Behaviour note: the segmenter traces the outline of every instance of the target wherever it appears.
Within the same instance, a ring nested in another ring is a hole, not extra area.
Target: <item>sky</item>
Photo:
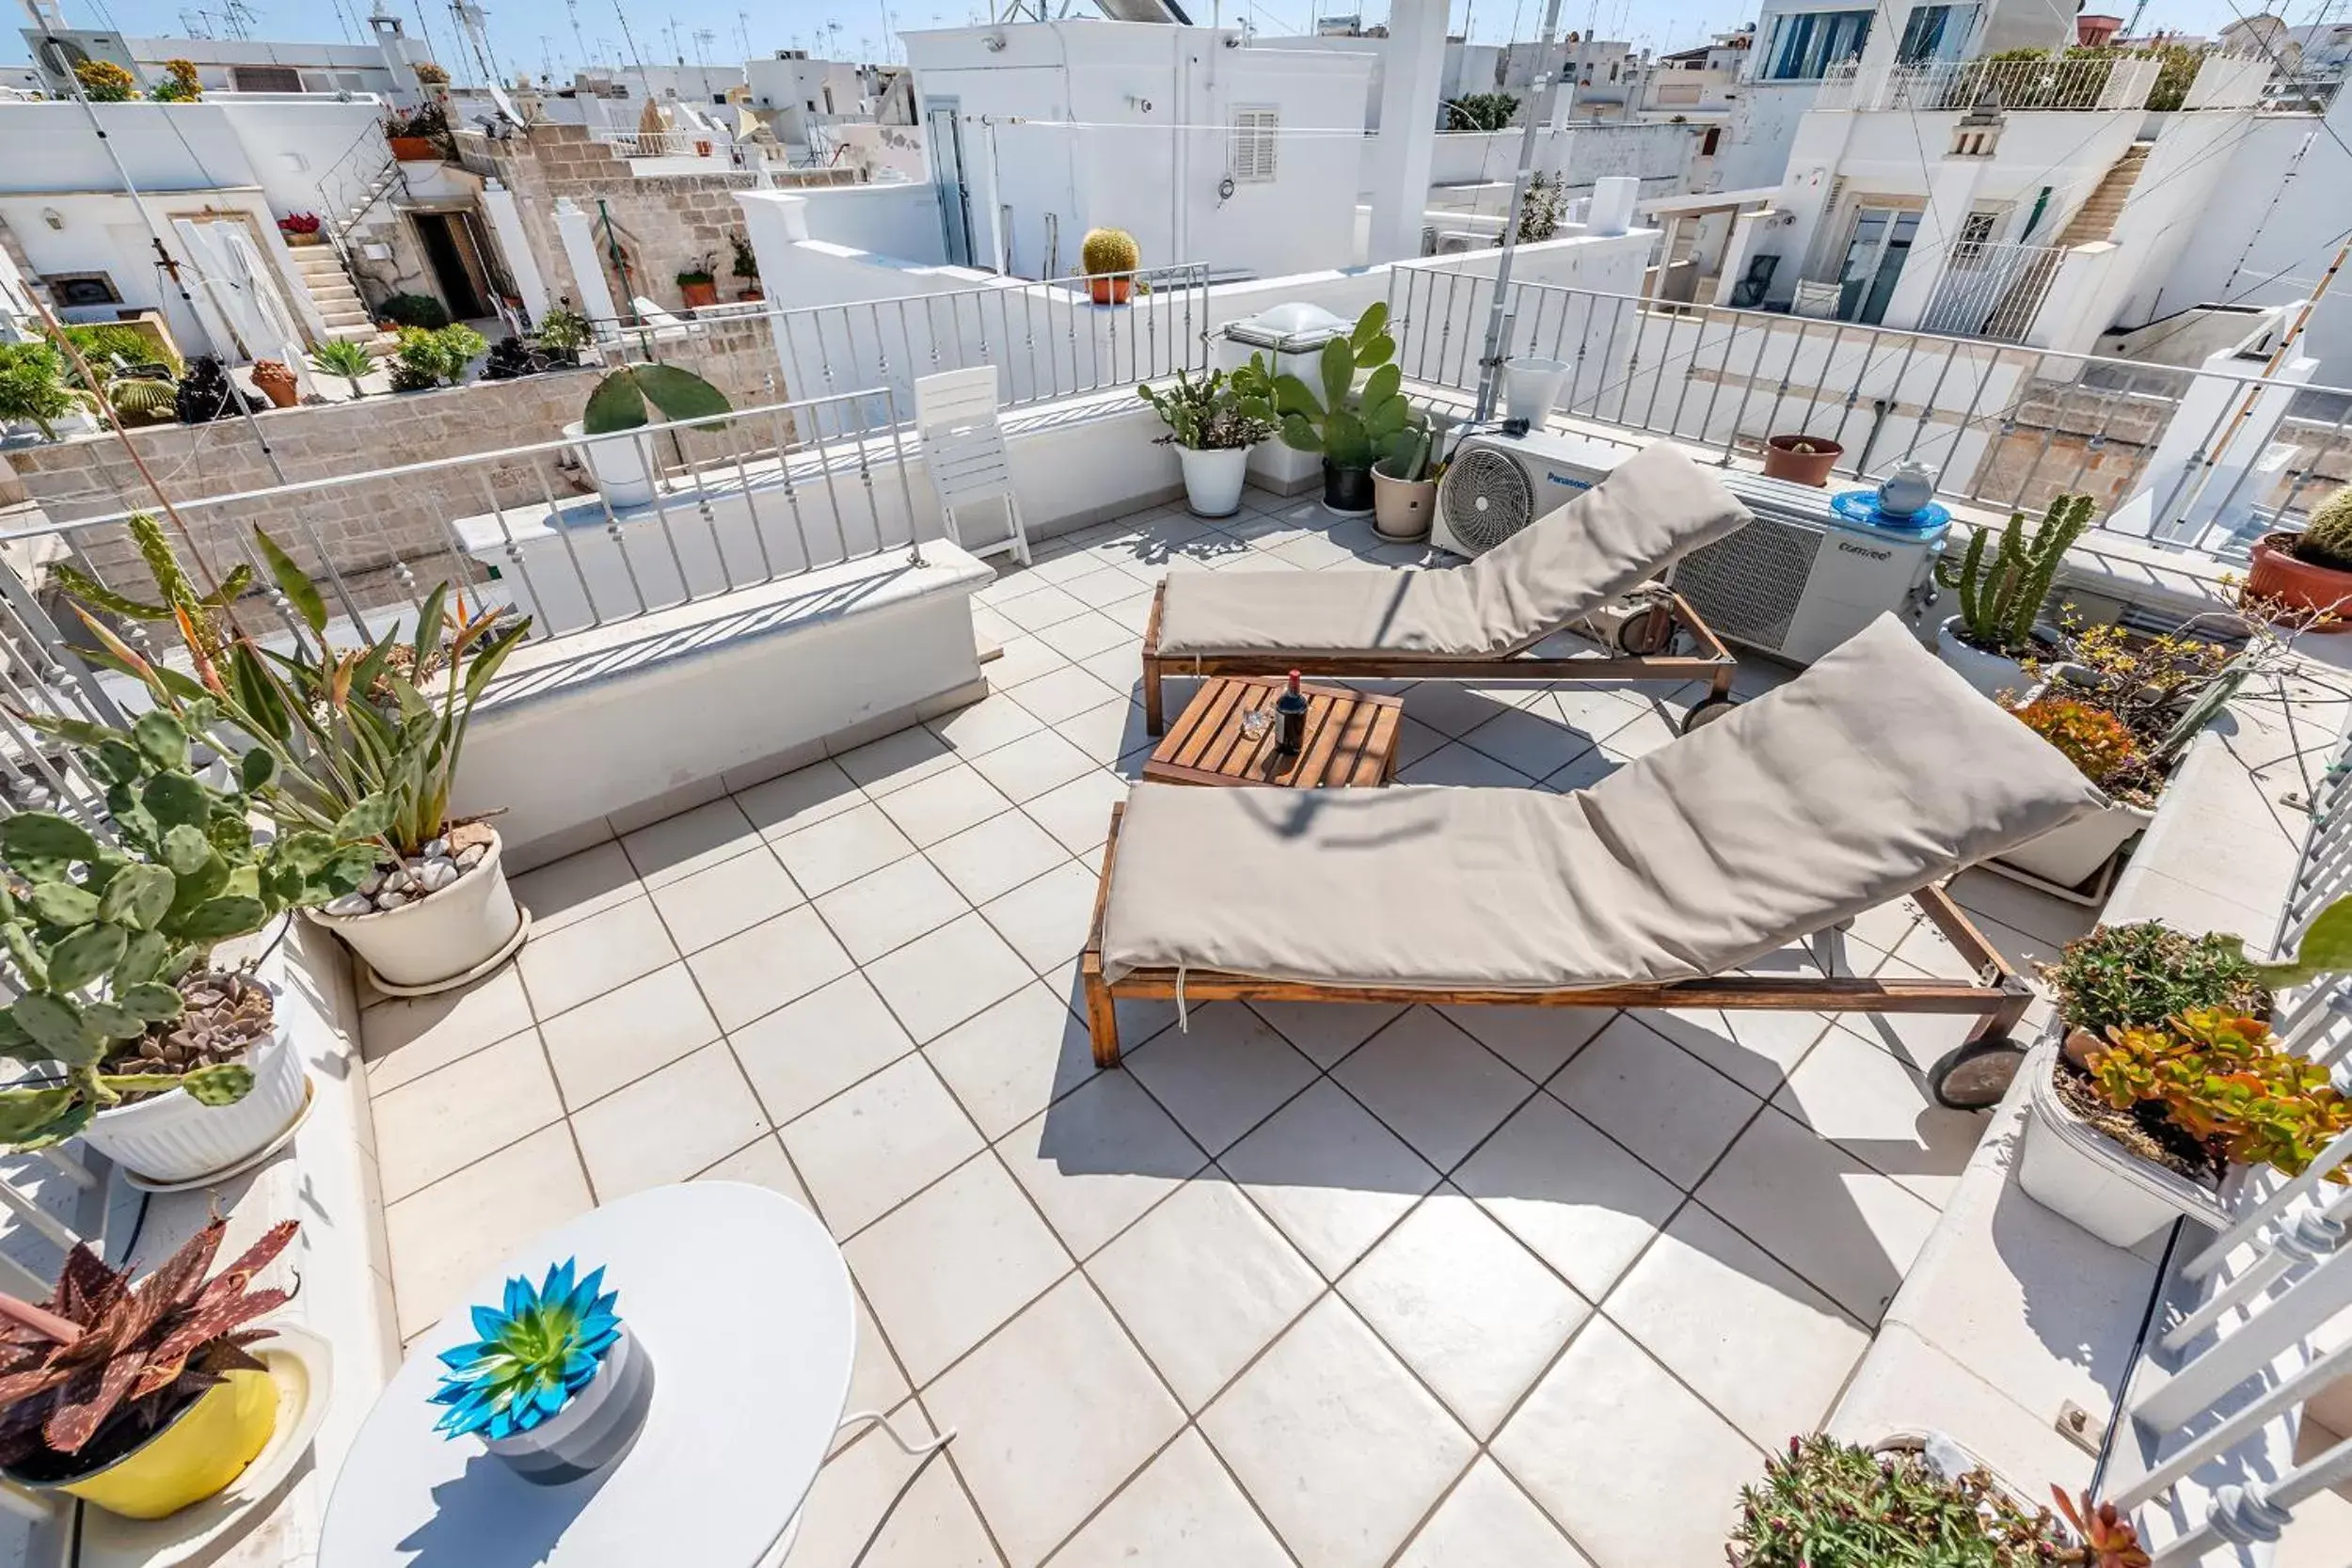
[[[629,59],[628,35],[645,62],[728,63],[782,48],[804,48],[826,58],[902,58],[895,32],[986,21],[990,0],[491,0],[486,7],[491,42],[503,72],[541,74],[549,64],[564,81],[587,55],[612,64]],[[1563,0],[1562,31],[1591,28],[1603,37],[1660,50],[1687,46],[1752,20],[1760,8],[1752,0]],[[62,0],[69,25],[120,30],[134,36],[183,35],[199,11],[212,13],[211,32],[227,36],[219,16],[230,0]],[[361,19],[375,0],[245,0],[250,38],[345,40],[363,35]],[[1223,21],[1232,25],[1247,11],[1263,35],[1304,32],[1316,15],[1360,11],[1368,23],[1385,18],[1387,0],[1221,0]],[[1452,27],[1486,43],[1536,37],[1545,0],[1452,0]],[[2211,35],[2233,18],[2233,0],[2149,0],[2141,26]],[[396,13],[433,42],[437,55],[456,69],[456,33],[446,0],[388,0]],[[2286,0],[2284,13],[2297,24],[2330,9],[2338,16],[2352,14],[2346,0]],[[0,59],[21,63],[30,57],[14,25],[0,41]],[[1196,22],[1208,23],[1213,0],[1182,0]],[[2106,0],[2097,8],[2130,16],[2131,0]],[[1094,14],[1087,0],[1077,0],[1073,15]],[[2236,8],[2251,14],[2258,0],[2233,0]]]

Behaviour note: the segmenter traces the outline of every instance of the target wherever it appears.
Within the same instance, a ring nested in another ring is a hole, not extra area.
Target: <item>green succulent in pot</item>
[[[1394,362],[1396,341],[1387,330],[1388,305],[1376,300],[1363,311],[1347,336],[1334,339],[1321,350],[1316,388],[1289,372],[1276,372],[1263,354],[1257,354],[1232,376],[1244,413],[1277,423],[1283,442],[1295,450],[1321,454],[1333,467],[1367,470],[1411,421],[1414,414],[1402,394],[1402,371]],[[1357,375],[1370,372],[1359,390],[1356,386]]]

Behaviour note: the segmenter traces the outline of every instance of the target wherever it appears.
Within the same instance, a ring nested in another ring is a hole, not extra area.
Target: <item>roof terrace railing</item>
[[[1961,111],[1984,106],[2012,111],[2120,111],[2145,108],[2161,71],[2161,62],[2152,56],[2108,55],[1987,58],[1900,65],[1867,65],[1854,59],[1829,66],[1813,107],[1825,110]]]

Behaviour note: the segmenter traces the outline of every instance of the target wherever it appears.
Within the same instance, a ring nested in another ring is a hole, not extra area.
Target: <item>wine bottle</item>
[[[1286,689],[1275,704],[1278,725],[1277,752],[1285,755],[1297,755],[1303,749],[1306,721],[1309,705],[1301,689],[1299,672],[1294,670],[1288,673]]]

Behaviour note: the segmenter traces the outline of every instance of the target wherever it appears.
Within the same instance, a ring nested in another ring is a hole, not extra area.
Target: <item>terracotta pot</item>
[[[1089,291],[1092,301],[1099,305],[1125,304],[1129,301],[1132,288],[1132,277],[1122,276],[1094,277],[1089,279]]]
[[[437,144],[433,138],[419,136],[392,136],[388,138],[393,157],[400,162],[441,162],[441,154]]]
[[[755,284],[743,288],[739,293],[738,298],[739,302],[755,302],[764,300],[764,291]]]
[[[691,308],[716,306],[719,302],[716,281],[698,282],[683,282],[679,284],[684,304]]]
[[[694,142],[695,155],[699,157],[707,157],[711,154],[712,143],[706,139],[700,139]]]
[[[1800,435],[1773,436],[1767,441],[1763,456],[1764,475],[1813,487],[1824,487],[1844,448],[1831,439]],[[1814,450],[1807,451],[1795,450],[1801,442]]]
[[[2290,552],[2296,534],[2280,531],[2264,536],[2251,549],[2251,566],[2241,594],[2241,602],[2265,600],[2280,601],[2291,609],[2332,611],[2339,618],[2312,629],[2335,634],[2352,629],[2352,573],[2299,560]]]
[[[310,246],[325,244],[325,238],[322,232],[315,230],[306,232],[281,231],[284,243],[291,247]]]
[[[299,398],[298,383],[291,372],[280,366],[275,373],[264,372],[258,364],[252,377],[255,386],[277,408],[294,407]]]

